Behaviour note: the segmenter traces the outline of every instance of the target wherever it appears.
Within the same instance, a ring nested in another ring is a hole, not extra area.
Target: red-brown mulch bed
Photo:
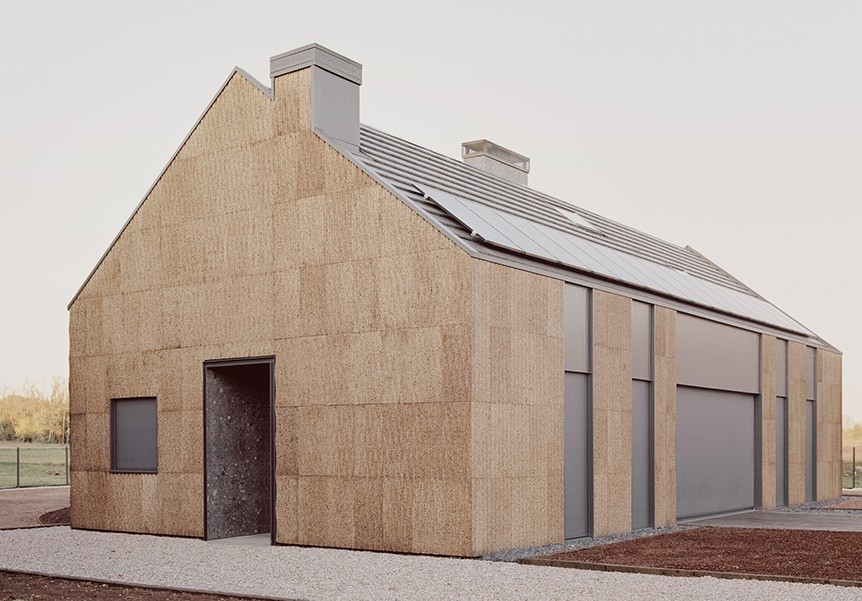
[[[862,532],[844,532],[698,527],[671,533],[644,537],[617,543],[537,558],[540,562],[545,560],[577,562],[579,567],[586,567],[581,563],[629,566],[689,571],[763,575],[818,580],[862,582]]]
[[[5,601],[9,600],[104,601],[120,600],[125,601],[139,600],[154,601],[248,601],[248,598],[167,590],[99,583],[95,582],[49,577],[5,571],[0,571],[0,600]]]
[[[39,523],[43,525],[66,525],[70,524],[70,506],[42,514],[39,518]]]

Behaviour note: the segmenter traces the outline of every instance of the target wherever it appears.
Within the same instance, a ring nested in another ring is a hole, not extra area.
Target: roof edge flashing
[[[313,43],[270,57],[270,77],[274,78],[306,68],[316,66],[357,85],[362,85],[362,65],[317,43]]]

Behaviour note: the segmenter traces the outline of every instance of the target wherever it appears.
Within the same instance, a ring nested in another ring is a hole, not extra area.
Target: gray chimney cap
[[[462,159],[466,160],[483,156],[489,157],[525,173],[529,173],[530,169],[530,158],[510,150],[486,139],[482,139],[474,141],[462,143]]]
[[[270,62],[270,69],[272,78],[312,66],[317,66],[333,74],[341,77],[356,84],[361,86],[362,74],[362,65],[316,43],[314,43],[271,57]]]

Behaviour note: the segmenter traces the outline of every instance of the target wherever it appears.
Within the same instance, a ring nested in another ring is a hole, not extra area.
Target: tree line
[[[54,378],[48,390],[44,390],[32,385],[27,385],[18,390],[0,390],[0,442],[69,443],[69,409],[68,380],[60,378]]]

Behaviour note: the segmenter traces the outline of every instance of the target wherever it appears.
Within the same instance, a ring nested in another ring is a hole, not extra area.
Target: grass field
[[[55,485],[62,485],[67,483],[66,470],[66,445],[20,445],[20,487]],[[16,458],[18,454],[15,446],[5,446],[0,446],[0,488],[16,487],[17,477]]]

